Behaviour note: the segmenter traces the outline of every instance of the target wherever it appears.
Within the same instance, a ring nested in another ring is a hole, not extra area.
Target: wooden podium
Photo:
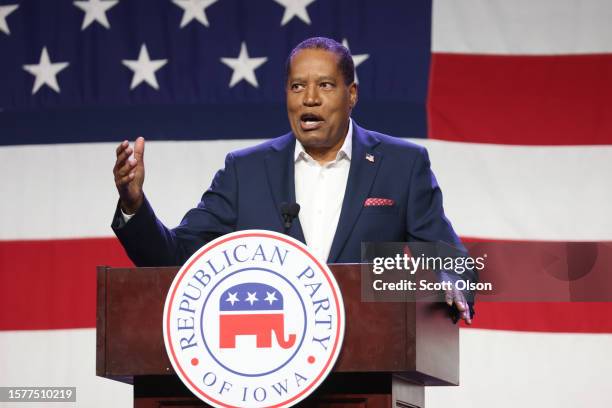
[[[344,297],[346,313],[346,328],[343,347],[333,371],[323,384],[298,406],[328,408],[371,407],[424,407],[424,386],[458,385],[459,371],[459,327],[451,322],[446,304],[436,303],[370,303],[361,301],[360,264],[339,264],[330,266]],[[97,273],[97,348],[96,375],[134,385],[134,407],[204,407],[208,406],[195,397],[176,376],[166,353],[162,332],[162,315],[166,295],[178,268],[117,268],[99,267]]]

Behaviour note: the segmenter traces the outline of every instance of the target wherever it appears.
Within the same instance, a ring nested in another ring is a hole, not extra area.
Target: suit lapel
[[[295,202],[294,165],[295,138],[291,132],[280,138],[272,145],[269,153],[265,158],[266,172],[269,185],[281,226],[280,231],[284,232],[283,221],[280,206],[282,202],[292,203]],[[298,218],[293,220],[292,225],[287,234],[300,241],[305,243],[303,232]]]
[[[359,127],[353,122],[354,127],[353,134],[353,144],[349,174],[343,201],[341,213],[327,263],[332,263],[336,262],[352,231],[366,199],[369,193],[382,159],[382,155],[374,150],[379,140],[363,129]]]

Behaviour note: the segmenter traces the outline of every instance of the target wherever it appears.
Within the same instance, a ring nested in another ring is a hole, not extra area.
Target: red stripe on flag
[[[0,330],[27,330],[95,327],[96,277],[96,265],[133,266],[115,238],[98,239],[53,240],[39,241],[0,241],[0,295]],[[612,333],[612,303],[477,303],[473,328],[503,330],[594,333]]]
[[[476,314],[471,326],[464,325],[462,326],[482,329],[545,332],[590,333],[612,333],[612,303],[597,302],[585,303],[574,302],[570,303],[537,303],[533,302],[499,303],[479,303],[476,298]]]
[[[0,308],[0,330],[57,329],[95,327],[96,317],[96,265],[132,266],[116,238],[99,239],[54,240],[36,241],[8,241],[0,242]]]
[[[612,54],[557,56],[504,56],[433,53],[428,108],[431,138],[454,141],[505,144],[536,145],[571,145],[612,144]]]

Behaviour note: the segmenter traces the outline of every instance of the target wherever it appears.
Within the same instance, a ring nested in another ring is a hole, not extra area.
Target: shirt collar
[[[350,161],[351,160],[352,146],[352,142],[353,128],[352,119],[349,118],[349,124],[347,133],[345,137],[344,142],[342,146],[338,152],[335,160],[339,160],[345,157]],[[301,158],[305,159],[310,157],[299,140],[296,139],[294,154],[294,162],[296,162]]]

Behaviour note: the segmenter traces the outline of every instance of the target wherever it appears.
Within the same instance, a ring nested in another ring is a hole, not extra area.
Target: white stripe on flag
[[[612,218],[609,214],[609,204],[612,200],[612,191],[609,187],[609,176],[612,172],[612,146],[516,146],[423,140],[415,142],[424,144],[429,150],[433,169],[444,194],[444,209],[459,235],[496,239],[557,240],[579,241],[600,240],[612,240]]]
[[[612,240],[612,219],[609,215],[609,204],[612,200],[612,190],[607,188],[612,170],[612,146],[526,147],[424,140],[414,140],[429,148],[433,168],[444,193],[446,212],[459,234],[464,236],[511,239],[560,240]],[[79,238],[112,236],[110,223],[117,197],[111,172],[114,161],[114,144],[73,144],[68,145],[20,146],[0,149],[0,196],[9,198],[0,200],[1,225],[0,240]],[[235,141],[148,142],[145,158],[147,169],[145,190],[160,219],[170,226],[176,226],[185,212],[196,204],[217,170],[223,166],[224,158],[229,151],[257,143],[252,140]]]
[[[426,405],[431,408],[452,406],[509,408],[522,404],[535,407],[562,407],[590,406],[599,407],[612,406],[612,395],[607,390],[609,385],[607,360],[600,357],[607,355],[612,347],[612,335],[578,334],[519,333],[470,329],[461,329],[461,387],[429,387],[426,392]],[[95,329],[76,330],[0,332],[1,365],[0,382],[3,386],[77,386],[77,406],[96,407],[127,407],[132,405],[132,387],[118,382],[95,377]],[[58,407],[71,407],[75,404],[54,404]]]
[[[133,389],[130,385],[95,376],[96,344],[95,329],[72,329],[70,330],[33,331],[0,331],[0,385],[5,386],[21,386],[26,387],[57,386],[77,388],[77,403],[48,403],[49,406],[60,408],[89,407],[132,407]],[[1,407],[24,407],[23,403],[7,404]]]
[[[439,52],[498,54],[566,54],[607,53],[612,52],[612,3],[608,0],[512,0],[434,0],[433,7],[432,51]]]
[[[117,143],[67,144],[4,147],[0,149],[0,196],[4,198],[0,203],[1,221],[0,240],[83,238],[112,236],[110,224],[118,196],[114,184],[112,171]],[[159,217],[170,226],[176,226],[186,211],[197,204],[202,194],[210,184],[216,171],[223,166],[225,156],[229,151],[255,144],[254,140],[231,140],[227,141],[184,142],[146,142],[145,160],[146,170],[145,190]]]
[[[612,407],[612,395],[609,391],[609,354],[612,347],[612,334],[580,334],[520,333],[471,329],[460,329],[461,373],[459,387],[426,387],[426,407],[480,407],[513,408],[519,406],[545,408]]]

